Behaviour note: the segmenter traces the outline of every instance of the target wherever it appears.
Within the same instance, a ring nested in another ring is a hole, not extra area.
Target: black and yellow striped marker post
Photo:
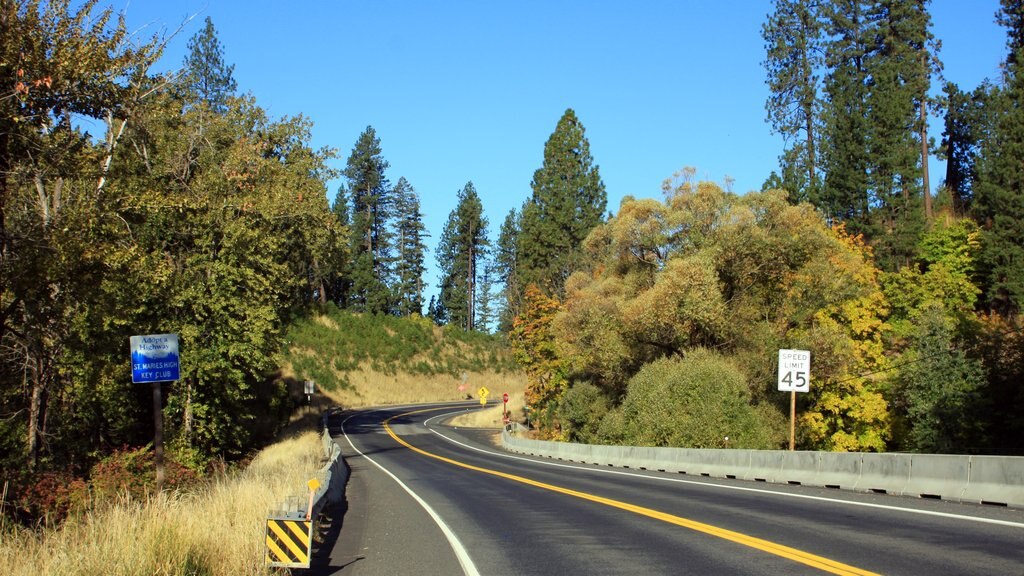
[[[313,521],[303,518],[299,519],[291,518],[268,518],[266,533],[266,565],[272,567],[297,568],[309,568],[311,552],[313,529]]]

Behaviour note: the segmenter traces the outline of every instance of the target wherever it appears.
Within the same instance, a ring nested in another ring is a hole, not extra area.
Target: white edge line
[[[391,478],[402,488],[423,508],[439,527],[451,546],[466,576],[481,576],[464,546],[455,534],[439,515],[434,511],[432,507],[395,475],[373,459],[363,453],[356,447],[345,431],[345,423],[356,414],[352,414],[341,423],[342,434],[354,451],[378,468]]]
[[[561,463],[524,457],[501,452],[487,450],[466,444],[442,434],[428,425],[433,420],[461,412],[457,411],[432,417],[424,421],[424,425],[432,432],[447,441],[465,448],[486,454],[516,460],[526,461],[555,467],[566,468],[676,483],[771,495],[783,497],[842,504],[960,520],[1019,528],[1024,528],[1024,523],[1015,522],[909,508],[807,495],[744,487],[658,476],[623,471]]]

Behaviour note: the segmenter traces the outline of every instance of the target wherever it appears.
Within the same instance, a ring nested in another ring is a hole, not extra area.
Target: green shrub
[[[599,388],[588,382],[583,382],[570,387],[560,402],[558,409],[558,416],[568,440],[573,442],[590,443],[598,443],[598,431],[602,421],[609,409],[609,401]]]
[[[733,362],[712,351],[697,349],[689,351],[685,359],[660,359],[645,366],[630,380],[622,409],[621,437],[626,444],[649,446],[669,446],[703,448],[736,448],[769,449],[778,448],[782,441],[778,434],[777,420],[769,409],[752,407],[746,379]],[[613,423],[609,423],[603,434],[608,435],[615,432]]]

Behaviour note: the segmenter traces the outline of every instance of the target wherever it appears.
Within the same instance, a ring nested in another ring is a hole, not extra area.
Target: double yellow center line
[[[390,427],[390,422],[397,418],[425,412],[442,410],[447,408],[433,408],[403,413],[389,418],[383,422],[384,429],[396,442],[417,453],[458,467],[483,473],[543,489],[620,509],[713,536],[791,560],[832,574],[848,576],[877,576],[876,573],[858,568],[800,550],[737,532],[640,506],[562,487],[499,471],[475,466],[425,451],[410,444],[397,435]]]

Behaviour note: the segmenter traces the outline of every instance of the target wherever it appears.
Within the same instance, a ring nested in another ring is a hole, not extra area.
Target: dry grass
[[[266,514],[291,496],[301,496],[307,482],[321,466],[322,448],[319,436],[312,431],[268,447],[261,452],[246,470],[191,493],[167,493],[145,503],[124,500],[70,520],[57,530],[43,532],[21,531],[0,534],[0,568],[10,576],[61,575],[149,576],[180,575],[265,575],[274,573],[264,566]]]
[[[512,420],[523,421],[523,415],[525,383],[525,377],[523,377],[521,384],[515,387],[508,386],[504,387],[496,387],[488,386],[490,391],[489,402],[497,401],[497,405],[493,404],[484,409],[469,412],[452,419],[448,423],[453,426],[475,428],[499,428],[503,427],[502,404],[502,393],[507,391],[509,395],[508,411]]]
[[[448,375],[428,376],[404,374],[388,375],[364,369],[346,373],[352,388],[341,390],[324,390],[325,394],[336,404],[349,408],[398,404],[464,400],[468,397],[477,398],[477,392],[482,385],[491,391],[490,400],[500,399],[501,393],[507,391],[511,396],[515,394],[521,397],[526,385],[526,375],[489,372],[479,373],[468,373],[465,381]]]

